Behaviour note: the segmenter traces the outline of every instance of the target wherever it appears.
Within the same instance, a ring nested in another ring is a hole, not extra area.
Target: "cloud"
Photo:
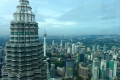
[[[46,26],[46,30],[48,34],[48,35],[59,34],[67,34],[65,35],[74,34],[113,34],[119,34],[120,24],[119,19],[120,21],[120,0],[34,0],[29,0],[33,12],[35,13],[36,17],[36,22],[40,23],[39,24],[39,34],[42,35],[44,30],[44,26]],[[20,3],[19,2],[18,0],[9,1],[11,0],[2,0],[0,6],[1,13],[0,14],[0,31],[1,29],[0,34],[9,34],[10,30],[9,28],[10,24],[10,20],[11,22],[13,18],[13,14],[16,10],[16,6]]]

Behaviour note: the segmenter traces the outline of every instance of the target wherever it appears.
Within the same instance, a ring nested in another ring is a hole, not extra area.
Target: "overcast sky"
[[[96,34],[120,34],[120,0],[29,0],[30,4],[30,5],[32,8],[32,10],[36,16],[36,22],[40,23],[39,24],[39,34],[42,35],[44,31],[44,24],[46,27],[46,31],[48,35],[75,35]],[[19,4],[19,0],[1,0],[0,7],[0,35],[9,35],[10,33],[10,21],[14,20],[13,19],[13,14],[16,10],[16,6]]]

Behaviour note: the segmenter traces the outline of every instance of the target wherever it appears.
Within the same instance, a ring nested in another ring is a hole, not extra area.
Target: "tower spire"
[[[43,33],[44,39],[44,57],[46,57],[46,37],[47,35],[45,31],[45,25],[44,27],[44,35]]]
[[[45,25],[44,28],[44,33],[46,33],[45,29]]]

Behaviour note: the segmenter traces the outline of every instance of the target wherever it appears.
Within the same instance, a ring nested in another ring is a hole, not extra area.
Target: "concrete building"
[[[78,63],[83,62],[84,62],[85,58],[85,54],[81,53],[78,53]]]
[[[5,53],[4,48],[1,47],[0,50],[0,79],[2,77],[1,72],[2,67],[5,62]]]
[[[107,51],[105,43],[103,47],[103,52],[106,52]]]
[[[100,69],[100,79],[106,79],[106,75],[107,67],[107,61],[105,60],[101,60]]]
[[[67,43],[65,43],[65,49],[67,49]]]
[[[94,67],[93,70],[93,75],[91,80],[99,80],[99,67]]]
[[[99,67],[100,66],[99,59],[98,58],[94,58],[93,61],[93,62],[92,66],[95,67]]]
[[[79,71],[78,72],[79,76],[83,77],[85,79],[89,78],[88,77],[88,68],[83,66],[85,64],[81,63],[79,65]],[[82,64],[83,64],[83,65],[82,66]]]
[[[115,79],[117,77],[116,74],[118,61],[114,61],[114,65],[113,74],[113,79]]]
[[[52,42],[52,46],[54,47],[55,46],[54,39]]]
[[[75,55],[75,44],[72,44],[72,55]]]
[[[92,51],[95,52],[96,50],[96,48],[94,44],[92,47]]]
[[[71,53],[71,49],[72,48],[68,47],[67,52],[68,53],[70,54]]]
[[[92,80],[98,80],[99,78],[99,65],[100,67],[99,59],[98,58],[94,58],[93,60],[92,67]]]
[[[35,16],[30,5],[28,0],[22,0],[18,1],[20,2],[18,6],[17,5],[17,10],[14,14],[14,20],[11,21],[10,26],[11,32],[10,37],[10,41],[6,43],[6,57],[5,61],[6,61],[5,65],[2,69],[2,80],[46,80],[46,63],[44,63],[43,58],[43,44],[39,41],[38,32],[38,23],[36,23],[35,18]]]
[[[70,43],[68,41],[66,46],[67,50],[70,46]]]
[[[63,47],[63,41],[61,39],[60,46],[60,51],[62,51]]]
[[[55,78],[55,64],[51,64],[50,72],[51,76],[51,78]]]
[[[57,74],[63,77],[64,77],[65,73],[65,68],[61,67],[57,67]]]
[[[97,51],[99,51],[100,50],[100,46],[98,44],[97,46]]]

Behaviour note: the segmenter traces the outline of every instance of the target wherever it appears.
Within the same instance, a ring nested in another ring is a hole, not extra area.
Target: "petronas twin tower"
[[[10,37],[10,41],[6,43],[6,62],[2,69],[2,80],[46,80],[46,65],[43,60],[43,44],[39,41],[38,32],[38,23],[35,22],[35,16],[33,12],[32,14],[32,9],[29,4],[29,1],[27,0],[19,0],[20,4],[17,6],[17,10],[14,14],[14,19],[15,20],[11,21],[11,27],[10,25],[11,32]]]

